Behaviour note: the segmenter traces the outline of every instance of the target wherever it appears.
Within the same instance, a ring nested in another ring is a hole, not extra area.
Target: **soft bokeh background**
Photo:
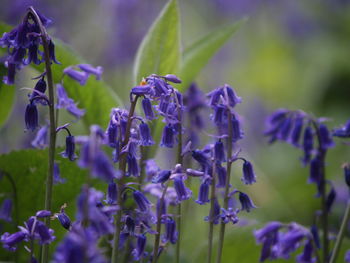
[[[260,248],[256,246],[251,232],[269,220],[296,221],[309,226],[312,222],[314,210],[318,208],[318,200],[314,198],[315,191],[314,186],[306,184],[308,171],[299,162],[300,152],[284,144],[269,146],[262,135],[265,117],[275,108],[282,107],[301,109],[319,116],[330,117],[329,127],[335,127],[346,121],[350,116],[350,0],[292,0],[194,0],[190,1],[180,0],[183,45],[186,46],[210,30],[248,15],[249,20],[211,61],[197,79],[199,85],[205,92],[223,83],[231,84],[245,101],[237,110],[243,117],[245,133],[245,153],[253,159],[258,177],[258,184],[245,189],[239,178],[240,170],[234,170],[234,184],[250,193],[259,208],[249,214],[247,225],[242,227],[230,226],[224,251],[224,262],[257,262]],[[0,19],[13,24],[18,23],[28,5],[33,5],[55,21],[49,32],[68,43],[89,63],[103,66],[105,70],[104,78],[126,102],[132,82],[132,66],[137,48],[148,28],[166,2],[162,0],[87,0],[35,1],[1,0]],[[184,262],[203,262],[206,256],[206,224],[202,219],[206,214],[208,208],[190,204],[189,215],[185,221],[184,248]],[[23,133],[24,92],[18,92],[16,107],[7,124],[0,131],[0,152],[5,153],[27,146],[34,135]],[[346,197],[346,191],[343,186],[341,164],[349,159],[349,147],[338,141],[337,148],[330,151],[327,168],[328,174],[340,188],[338,202],[331,216],[333,226],[338,226]],[[29,78],[23,74],[19,83],[24,86],[31,85],[24,80]],[[169,257],[174,253],[169,248]]]

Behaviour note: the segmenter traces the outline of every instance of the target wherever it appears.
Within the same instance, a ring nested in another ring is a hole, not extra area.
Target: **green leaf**
[[[180,62],[181,55],[180,50],[181,45],[180,36],[180,23],[178,5],[176,0],[171,0],[163,9],[143,39],[138,49],[134,65],[134,82],[136,83],[140,82],[142,78],[154,73],[155,74],[162,75],[170,73],[177,73]]]
[[[224,26],[217,29],[209,33],[191,45],[184,51],[183,58],[183,62],[181,66],[179,77],[183,80],[182,89],[186,89],[203,68],[220,48],[232,37],[237,30],[247,19],[243,19],[235,23]]]
[[[12,110],[14,104],[15,92],[15,88],[12,86],[7,85],[3,83],[2,79],[7,73],[7,69],[2,65],[0,65],[0,101],[1,99],[0,108],[0,127],[4,125],[8,118]]]

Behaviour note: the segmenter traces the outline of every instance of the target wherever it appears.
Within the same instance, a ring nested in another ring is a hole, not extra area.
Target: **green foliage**
[[[187,88],[194,79],[195,79],[202,69],[222,46],[232,37],[239,28],[247,19],[243,19],[233,24],[224,26],[214,30],[192,44],[187,48],[185,50],[183,54],[183,61],[179,75],[183,82],[182,88]]]
[[[48,154],[48,150],[41,150],[31,149],[29,150],[14,151],[8,154],[0,155],[0,170],[10,175],[15,183],[18,209],[18,211],[14,211],[13,216],[15,222],[18,221],[20,225],[31,216],[35,215],[36,211],[44,209],[45,183],[47,172]],[[69,217],[74,221],[76,205],[76,196],[80,191],[81,187],[87,180],[87,171],[78,167],[76,163],[62,158],[59,154],[63,149],[56,149],[56,160],[59,164],[61,177],[66,179],[66,183],[54,185],[53,190],[53,195],[52,212],[59,212],[60,207],[65,203],[69,206],[66,210]],[[13,197],[14,191],[8,179],[4,176],[1,180],[1,193],[6,196]],[[54,245],[61,240],[66,231],[60,225],[56,219],[51,225],[55,232],[56,240]],[[5,231],[13,232],[18,228],[14,225],[5,224]],[[0,255],[6,254],[4,250],[0,247]],[[13,253],[9,253],[8,257],[14,257]],[[101,183],[96,187],[102,187]]]
[[[142,41],[138,49],[134,65],[134,82],[136,83],[140,82],[142,78],[147,76],[153,73],[161,75],[172,73],[177,73],[180,62],[181,55],[180,26],[180,22],[178,5],[176,0],[171,0],[163,9],[155,21]]]
[[[7,69],[2,65],[0,65],[0,97],[1,101],[0,106],[0,127],[5,124],[12,110],[13,104],[14,106],[15,88],[12,86],[10,86],[3,83],[2,78],[3,76],[7,74]]]

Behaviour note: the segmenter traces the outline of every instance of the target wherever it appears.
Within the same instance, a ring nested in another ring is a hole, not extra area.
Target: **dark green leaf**
[[[185,51],[183,55],[183,62],[181,66],[180,73],[179,75],[183,82],[182,87],[184,89],[188,87],[202,69],[209,61],[214,55],[234,34],[237,30],[247,19],[243,19],[235,23],[221,27],[211,32],[188,47]]]
[[[180,26],[178,5],[176,0],[171,0],[164,8],[147,33],[139,47],[134,65],[134,82],[136,83],[140,82],[142,78],[147,76],[153,73],[161,75],[172,73],[177,73],[181,55],[180,50],[181,43],[180,38]]]

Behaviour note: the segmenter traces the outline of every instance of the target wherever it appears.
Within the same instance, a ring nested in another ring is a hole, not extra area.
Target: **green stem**
[[[48,87],[48,91],[49,105],[48,103],[49,111],[50,132],[49,145],[48,168],[48,172],[46,182],[45,205],[45,210],[51,211],[52,197],[53,176],[54,166],[54,161],[56,141],[56,134],[55,111],[54,88],[51,68],[51,64],[49,48],[49,42],[48,44],[49,37],[44,26],[42,24],[41,20],[36,12],[33,7],[29,7],[28,11],[27,16],[30,14],[35,21],[39,28],[41,36],[42,43],[44,54],[46,74]],[[49,246],[44,244],[42,252],[42,262],[48,262]],[[45,223],[48,228],[50,225],[50,219],[46,217]]]
[[[216,190],[215,183],[216,185],[215,174],[215,165],[213,161],[212,175],[211,190],[210,206],[209,221],[208,246],[208,255],[207,262],[210,263],[211,263],[212,253],[213,239],[214,219],[214,210],[216,195]]]
[[[335,263],[340,250],[341,245],[345,234],[346,233],[347,227],[350,217],[350,200],[347,201],[347,205],[343,219],[341,225],[341,227],[337,236],[336,241],[332,254],[330,261],[330,263]]]
[[[179,124],[178,144],[177,155],[177,164],[181,164],[181,166],[183,165],[182,146],[183,142],[182,141],[182,109],[180,104],[178,100],[175,90],[173,94],[177,105],[178,118]],[[181,248],[181,226],[182,220],[181,210],[181,205],[180,201],[177,207],[177,217],[176,222],[178,233],[178,239],[176,245],[176,253],[175,262],[178,263],[180,262]],[[181,168],[184,169],[184,167]]]
[[[121,226],[122,208],[122,194],[124,182],[123,181],[126,171],[126,167],[127,155],[128,154],[124,153],[120,155],[119,168],[122,178],[117,181],[118,194],[117,195],[117,203],[120,207],[116,214],[114,222],[115,222],[115,230],[113,239],[112,258],[111,263],[118,263],[119,252],[119,248],[118,250],[119,244],[120,235],[122,224]],[[130,111],[129,112],[127,125],[124,140],[120,148],[121,149],[128,144],[130,137],[131,132],[132,118],[134,114],[137,102],[139,96],[135,96],[134,100],[131,101]]]
[[[158,253],[160,241],[161,227],[161,219],[162,215],[161,212],[162,212],[161,208],[163,207],[165,195],[168,187],[167,184],[163,190],[162,195],[160,201],[160,208],[157,212],[157,222],[156,229],[157,233],[155,236],[154,247],[153,254],[152,263],[156,263],[158,259]]]
[[[228,209],[229,195],[228,197],[230,185],[230,178],[232,161],[230,159],[232,156],[232,136],[233,138],[232,131],[232,125],[230,120],[232,119],[232,114],[229,109],[228,111],[227,109],[228,119],[229,120],[228,127],[227,150],[227,166],[226,168],[227,172],[225,185],[224,202],[224,206],[223,204],[224,209]],[[222,255],[224,239],[225,231],[225,223],[221,221],[219,236],[218,251],[217,256],[216,263],[220,263]]]

